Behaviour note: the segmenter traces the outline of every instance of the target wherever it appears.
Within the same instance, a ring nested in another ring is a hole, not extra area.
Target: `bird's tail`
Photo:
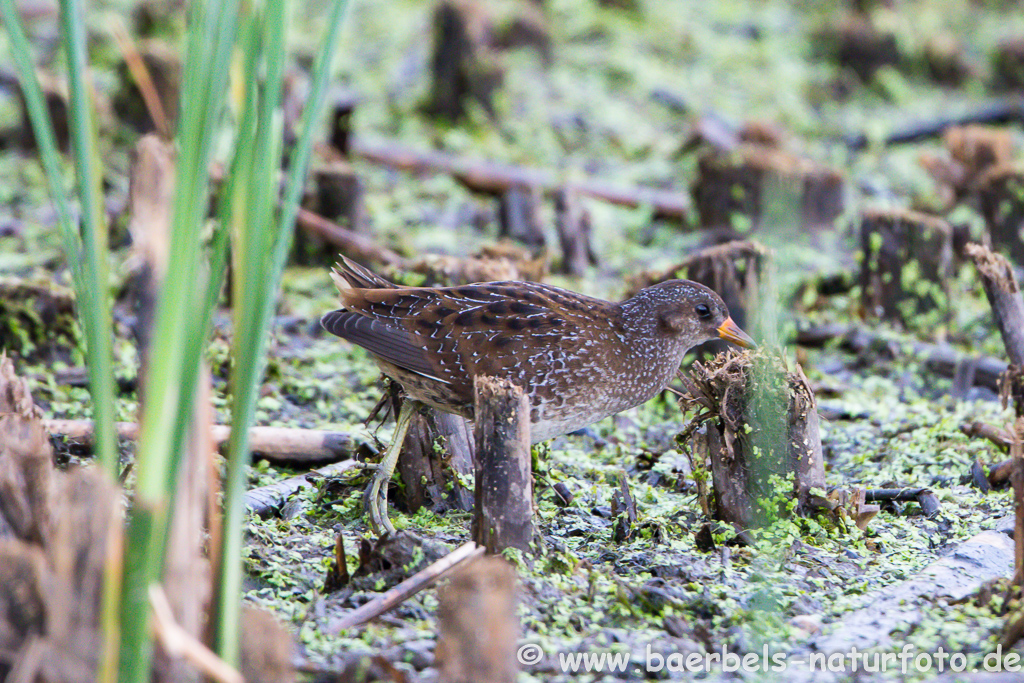
[[[344,300],[346,293],[354,289],[392,289],[398,286],[344,256],[340,256],[340,260],[330,274]]]

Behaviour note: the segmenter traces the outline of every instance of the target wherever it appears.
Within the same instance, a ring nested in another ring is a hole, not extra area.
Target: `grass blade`
[[[265,356],[271,315],[292,236],[293,227],[312,147],[312,134],[325,102],[330,64],[333,60],[347,4],[346,0],[334,0],[331,5],[324,44],[314,68],[313,87],[304,112],[302,132],[290,158],[288,179],[281,211],[276,223],[272,220],[276,170],[265,163],[270,159],[276,164],[281,155],[267,153],[279,145],[281,134],[278,126],[269,124],[280,119],[276,110],[280,92],[283,60],[284,10],[283,1],[268,2],[267,33],[268,75],[264,100],[260,104],[250,100],[251,106],[260,106],[259,128],[252,148],[261,150],[252,163],[253,177],[262,179],[262,184],[244,183],[252,191],[244,205],[256,213],[241,225],[238,214],[233,215],[235,234],[241,238],[235,245],[240,271],[247,275],[236,292],[233,389],[233,426],[228,451],[228,470],[225,491],[224,531],[218,589],[215,629],[217,652],[228,662],[237,662],[239,633],[238,625],[242,569],[240,561],[245,510],[244,503],[245,472],[250,460],[248,436],[254,417],[256,394],[265,365]]]

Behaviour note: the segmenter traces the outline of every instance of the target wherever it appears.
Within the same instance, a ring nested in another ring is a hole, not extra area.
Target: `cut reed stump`
[[[869,315],[895,321],[907,326],[935,327],[948,321],[951,314],[949,298],[949,281],[953,274],[953,229],[945,220],[918,212],[886,209],[865,211],[862,215],[860,230],[862,256],[860,278],[862,304]]]
[[[1024,169],[1018,164],[1005,163],[991,167],[977,180],[978,196],[982,214],[985,220],[989,240],[994,248],[1006,254],[1018,264],[1024,264]]]
[[[425,506],[438,513],[453,510],[469,511],[473,509],[474,493],[468,482],[472,482],[475,444],[471,429],[465,418],[435,410],[425,410],[414,418],[409,427],[397,468],[403,483],[405,502],[411,514]]]
[[[1018,37],[1012,37],[1004,40],[997,47],[992,57],[993,67],[993,72],[992,84],[994,88],[1002,90],[1015,90],[1024,89],[1024,38]]]
[[[978,244],[971,244],[965,249],[974,262],[982,281],[1009,358],[1010,364],[1001,382],[1004,403],[1013,398],[1017,417],[1024,416],[1024,300],[1010,264],[1005,258]]]
[[[554,202],[556,219],[555,224],[562,250],[562,260],[560,272],[577,276],[584,275],[588,266],[597,264],[597,259],[592,246],[590,212],[582,206],[578,193],[569,188],[565,187],[555,191]]]
[[[167,532],[167,549],[163,575],[163,585],[168,611],[182,631],[197,640],[201,638],[213,591],[211,579],[213,566],[204,553],[207,533],[217,540],[220,533],[220,516],[213,503],[218,497],[214,445],[211,437],[213,418],[209,395],[210,377],[208,366],[201,361],[195,381],[195,402],[190,426],[181,447],[182,464],[176,478],[174,510]],[[170,250],[170,220],[175,160],[174,145],[148,133],[138,141],[134,151],[130,177],[130,231],[137,270],[134,279],[136,319],[134,331],[138,348],[140,385],[138,393],[140,408],[148,398],[146,387],[157,301],[167,269],[167,261]],[[157,648],[154,682],[175,681],[185,683],[200,680],[200,673],[165,647]]]
[[[322,165],[313,172],[316,186],[316,213],[350,230],[358,232],[365,231],[364,186],[354,169],[348,162],[341,160],[333,160]]]
[[[503,70],[498,56],[489,46],[492,23],[488,4],[469,0],[442,0],[435,10],[433,22],[434,42],[431,69],[433,77],[429,101],[426,106],[427,112],[450,121],[456,121],[465,115],[469,101],[476,101],[489,116],[494,114],[493,97],[503,80]]]
[[[1011,130],[1003,126],[969,124],[948,127],[941,133],[945,154],[922,153],[919,159],[921,166],[935,179],[941,208],[949,211],[959,202],[972,197],[978,192],[980,179],[991,169],[1002,166],[1012,160],[1014,151]]]
[[[900,62],[901,57],[896,37],[893,33],[880,31],[866,17],[852,16],[835,22],[819,31],[812,39],[814,53],[833,62],[839,66],[851,70],[863,82],[871,81],[877,71],[886,66],[895,66]]]
[[[755,231],[779,209],[799,214],[802,227],[809,230],[828,229],[844,209],[843,176],[837,170],[819,165],[810,160],[768,145],[744,143],[729,151],[711,150],[702,155],[698,163],[698,173],[692,192],[702,228],[729,228],[744,227]]]
[[[473,539],[492,555],[510,547],[528,550],[533,537],[533,488],[531,464],[529,407],[527,397],[521,388],[505,380],[488,377],[476,377],[475,382],[476,479]]]
[[[337,89],[331,95],[332,99],[329,122],[330,135],[329,139],[330,145],[346,159],[349,155],[354,111],[360,100],[359,96],[355,91],[347,89]]]
[[[825,499],[825,479],[817,411],[813,393],[800,367],[789,372],[778,358],[762,351],[724,354],[705,364],[695,363],[693,370],[684,379],[689,395],[684,401],[699,412],[683,435],[692,434],[695,469],[710,461],[714,498],[706,507],[716,519],[731,524],[740,531],[764,525],[784,512],[790,499],[795,500],[794,512],[802,517],[832,506]]]
[[[514,683],[518,675],[515,648],[520,629],[516,612],[516,571],[502,558],[485,556],[456,573],[446,587],[438,591],[440,632],[436,654],[436,666],[439,672],[439,680],[446,683]]]
[[[499,233],[500,237],[507,237],[534,248],[543,248],[546,243],[546,238],[540,218],[540,209],[542,194],[538,186],[514,186],[500,195],[498,205]]]

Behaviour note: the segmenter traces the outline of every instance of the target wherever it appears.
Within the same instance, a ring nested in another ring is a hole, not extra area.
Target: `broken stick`
[[[335,477],[360,466],[360,462],[353,460],[341,461],[302,475],[291,477],[279,482],[247,491],[244,500],[247,510],[262,517],[281,505],[289,496],[303,488],[309,488],[313,486],[309,478],[324,478]]]
[[[426,589],[456,568],[474,560],[484,554],[485,549],[470,541],[413,575],[385,593],[355,609],[330,625],[329,632],[336,633],[363,624],[389,611],[422,590]]]
[[[1010,265],[1006,258],[978,244],[968,244],[965,251],[973,260],[981,278],[1011,364],[1004,377],[1004,397],[1013,397],[1017,416],[1024,416],[1024,301]]]
[[[337,432],[276,427],[253,427],[250,432],[250,449],[255,456],[280,464],[293,464],[337,461],[351,456],[358,448],[369,445],[357,437],[344,432]],[[52,419],[43,421],[45,428],[51,436],[63,436],[84,445],[91,445],[94,433],[93,421],[84,420],[60,420]],[[138,437],[138,424],[122,422],[116,424],[118,437],[135,441]],[[226,444],[230,436],[230,427],[226,425],[213,425],[212,436],[218,448]]]

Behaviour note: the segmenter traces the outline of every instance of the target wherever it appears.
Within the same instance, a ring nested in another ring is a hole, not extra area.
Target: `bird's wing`
[[[394,365],[446,383],[460,401],[473,402],[472,376],[485,375],[507,378],[526,388],[543,379],[554,346],[569,354],[583,344],[586,331],[582,316],[609,312],[603,309],[615,305],[534,283],[495,282],[444,288],[410,288],[398,287],[363,289],[350,286],[340,289],[344,309],[330,313],[322,319],[325,328]]]

